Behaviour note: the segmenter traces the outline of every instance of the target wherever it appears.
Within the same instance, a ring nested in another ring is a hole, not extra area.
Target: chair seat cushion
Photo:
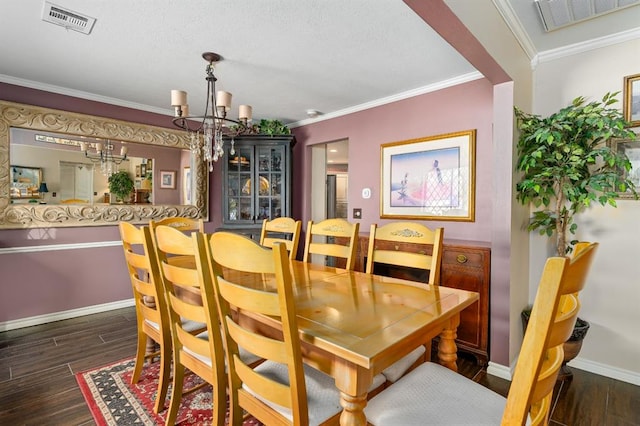
[[[405,356],[390,366],[383,370],[382,374],[383,374],[388,382],[394,383],[402,377],[407,371],[426,351],[425,347],[421,345]]]
[[[415,426],[434,425],[500,425],[506,402],[505,398],[485,387],[447,368],[433,362],[425,362],[410,372],[369,401],[365,409],[367,421],[376,426],[391,425]]]
[[[182,319],[182,327],[185,331],[190,332],[196,331],[197,330],[206,329],[206,324],[190,320]]]
[[[202,329],[206,329],[206,324],[189,320],[182,319],[182,325],[185,331],[191,332]],[[145,322],[157,330],[161,330],[159,324],[155,322],[145,318]]]
[[[381,373],[380,373],[373,377],[372,384],[368,390],[370,392],[378,388],[383,385],[386,381],[386,380],[385,376]]]
[[[261,359],[253,354],[239,347],[240,354],[240,358],[247,364],[251,364],[255,363]],[[211,358],[201,355],[197,353],[186,347],[182,347],[185,352],[198,359],[207,365],[211,367],[212,365]],[[204,340],[208,340],[208,330],[195,336]]]
[[[334,379],[330,376],[304,364],[305,380],[305,384],[307,395],[309,421],[309,425],[319,425],[336,414],[342,411],[339,398],[339,392],[336,387]],[[270,361],[264,362],[254,369],[272,380],[284,384],[289,385],[288,369],[286,365]],[[243,384],[243,388],[258,398],[291,421],[292,421],[292,415],[290,410],[266,400],[262,399]]]

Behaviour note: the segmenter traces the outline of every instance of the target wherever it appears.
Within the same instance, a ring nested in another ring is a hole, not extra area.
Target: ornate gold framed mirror
[[[65,138],[95,138],[128,144],[175,148],[182,150],[189,150],[189,136],[182,131],[82,114],[4,101],[0,101],[0,229],[11,229],[45,227],[64,227],[113,225],[123,220],[135,223],[145,223],[152,219],[179,216],[208,219],[208,170],[199,153],[191,156],[191,204],[168,204],[138,203],[128,204],[114,203],[108,200],[107,193],[101,203],[93,201],[79,204],[58,202],[43,204],[39,201],[21,200],[11,196],[11,190],[16,191],[10,180],[10,166],[14,164],[11,158],[11,129],[26,129],[60,135]],[[30,164],[19,164],[24,167]]]

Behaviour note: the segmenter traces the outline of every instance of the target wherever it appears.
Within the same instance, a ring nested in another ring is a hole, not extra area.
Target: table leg
[[[146,344],[145,355],[149,355],[156,352],[156,343],[154,340],[147,336],[147,342]],[[155,309],[156,303],[154,298],[149,296],[143,296],[143,301],[145,305],[151,308]],[[153,363],[153,359],[149,359],[149,363]]]
[[[460,320],[459,314],[450,319],[449,323],[440,334],[440,338],[438,346],[438,357],[441,365],[445,366],[452,370],[457,372],[457,346],[455,342],[457,335],[457,330]]]
[[[336,386],[340,392],[340,403],[343,408],[339,421],[340,426],[367,426],[366,417],[364,413],[364,409],[367,403],[367,394],[372,382],[372,377],[370,371],[354,364],[338,362],[336,370],[335,379]]]
[[[342,426],[363,426],[367,425],[366,417],[364,413],[364,408],[367,402],[367,393],[361,394],[363,395],[353,396],[340,391],[340,403],[343,408],[343,410],[340,416],[339,423]]]

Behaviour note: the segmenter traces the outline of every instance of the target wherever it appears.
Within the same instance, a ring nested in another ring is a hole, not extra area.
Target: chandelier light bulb
[[[252,117],[252,107],[248,105],[240,105],[239,108],[239,118],[240,120],[251,121]]]

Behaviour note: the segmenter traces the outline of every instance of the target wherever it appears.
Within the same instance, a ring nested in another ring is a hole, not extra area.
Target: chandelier
[[[128,161],[127,156],[128,148],[123,145],[120,150],[120,155],[113,154],[114,145],[109,139],[104,144],[100,142],[93,143],[81,142],[79,143],[81,152],[84,152],[86,158],[90,159],[94,163],[100,163],[101,171],[107,178],[118,171],[118,166],[124,161]],[[88,148],[94,148],[96,152],[89,152]]]
[[[216,83],[217,79],[214,74],[214,64],[222,60],[221,55],[211,52],[206,52],[201,55],[208,63],[206,68],[207,94],[204,115],[196,116],[190,116],[187,100],[187,92],[180,90],[171,90],[171,104],[175,111],[174,125],[187,131],[190,135],[190,148],[195,154],[201,147],[204,160],[209,163],[209,171],[213,170],[213,163],[224,155],[224,143],[223,136],[231,136],[231,141],[230,155],[235,155],[233,136],[254,133],[254,129],[250,125],[252,118],[252,107],[248,105],[239,105],[239,120],[232,120],[226,116],[231,107],[232,94],[225,91],[216,91]]]

